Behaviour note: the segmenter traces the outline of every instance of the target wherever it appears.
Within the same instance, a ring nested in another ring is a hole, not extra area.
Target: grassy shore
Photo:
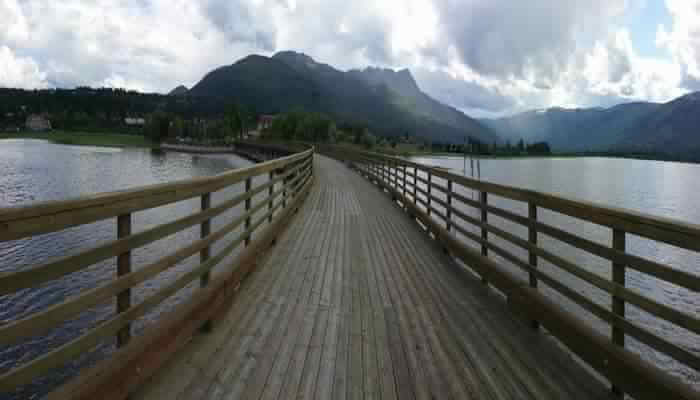
[[[95,133],[79,132],[57,131],[49,132],[29,132],[7,133],[0,133],[0,139],[42,139],[61,144],[117,147],[157,147],[157,145],[144,136],[110,133]]]

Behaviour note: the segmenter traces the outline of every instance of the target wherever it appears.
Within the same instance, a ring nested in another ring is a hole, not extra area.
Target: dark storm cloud
[[[565,67],[577,47],[577,35],[582,28],[591,29],[614,8],[616,2],[597,0],[562,0],[558,1],[544,0],[517,1],[503,0],[482,1],[478,0],[453,1],[448,0],[436,0],[446,37],[455,45],[461,59],[467,65],[480,74],[502,78],[513,76],[517,78],[525,77],[529,72],[533,72],[543,80],[554,81]]]
[[[204,13],[211,21],[216,28],[225,34],[228,40],[232,42],[248,42],[265,51],[271,51],[275,49],[275,43],[276,31],[274,25],[267,23],[263,23],[264,19],[256,17],[249,3],[244,1],[228,0],[211,0],[205,1],[200,4]]]

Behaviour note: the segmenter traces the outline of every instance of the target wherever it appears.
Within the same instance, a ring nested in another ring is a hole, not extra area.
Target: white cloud
[[[593,50],[586,55],[586,62],[583,73],[587,83],[586,88],[592,94],[600,96],[613,96],[625,99],[643,99],[653,101],[665,101],[681,95],[685,92],[681,87],[681,71],[679,66],[670,60],[665,60],[639,56],[635,50],[631,40],[629,32],[624,29],[611,33],[606,40],[597,42]]]
[[[658,29],[657,44],[669,50],[674,58],[666,60],[639,56],[627,30],[612,23],[631,3],[624,0],[534,0],[526,2],[501,0],[235,0],[127,0],[121,1],[39,0],[0,0],[0,85],[25,87],[66,86],[122,86],[137,90],[166,92],[180,84],[193,85],[208,71],[254,52],[269,55],[275,51],[290,49],[304,52],[321,61],[343,69],[369,66],[408,67],[414,71],[418,82],[429,94],[456,107],[479,114],[500,114],[541,107],[610,105],[626,99],[664,101],[700,85],[700,7],[676,0],[667,1],[674,24]]]
[[[673,22],[670,29],[662,25],[657,31],[657,45],[664,47],[672,54],[674,61],[681,69],[683,86],[691,90],[700,90],[700,0],[666,0],[666,5]]]
[[[10,48],[6,46],[0,46],[0,87],[38,88],[44,88],[48,86],[46,79],[46,75],[40,71],[36,63],[31,59],[16,56]]]
[[[502,78],[522,78],[535,75],[540,86],[549,86],[564,69],[584,38],[589,35],[597,35],[605,31],[608,20],[622,11],[624,7],[624,0],[532,0],[527,2],[503,0],[467,0],[461,1],[439,0],[438,4],[445,41],[455,45],[462,62],[480,74]]]

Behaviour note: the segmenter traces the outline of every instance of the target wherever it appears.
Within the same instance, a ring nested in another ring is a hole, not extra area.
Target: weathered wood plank
[[[239,268],[229,271],[188,302],[183,303],[163,320],[162,326],[139,337],[113,357],[109,363],[102,363],[91,369],[50,395],[49,399],[85,399],[99,397],[107,399],[123,399],[168,360],[175,350],[184,346],[204,320],[221,311],[226,304],[226,293],[232,293],[255,266],[255,260],[259,258],[261,250],[267,247],[278,233],[275,229],[270,229],[260,236],[259,240],[239,257]],[[283,226],[291,217],[293,209],[304,196],[299,196],[291,208],[281,213],[277,223]],[[145,302],[131,308],[125,314],[141,312],[146,302],[157,300],[152,297]],[[187,280],[188,276],[184,276],[166,289],[170,290],[182,281]],[[192,270],[192,279],[203,271]],[[312,181],[308,181],[303,194],[307,191]],[[156,295],[165,295],[162,290]]]
[[[0,327],[0,344],[7,344],[14,343],[24,337],[35,335],[45,331],[61,323],[71,317],[91,307],[106,301],[111,297],[144,281],[175,265],[179,262],[193,255],[217,241],[241,225],[245,219],[263,207],[259,205],[244,214],[234,219],[216,232],[192,243],[138,270],[119,277],[104,286],[89,290],[39,312]],[[236,247],[229,245],[216,256],[214,265],[220,261]],[[280,207],[279,203],[271,210],[274,211]],[[250,231],[254,230],[260,224],[256,224]],[[278,191],[277,196],[282,192]]]
[[[437,241],[431,241],[390,199],[340,163],[319,157],[318,180],[314,202],[306,206],[295,224],[310,220],[307,235],[286,235],[279,248],[290,242],[305,242],[299,259],[280,257],[269,259],[284,260],[289,288],[297,288],[299,302],[285,295],[284,300],[304,307],[279,309],[277,314],[265,314],[253,329],[268,325],[272,327],[255,362],[249,364],[250,372],[236,375],[234,385],[246,391],[228,391],[229,395],[256,393],[263,387],[262,398],[344,398],[348,396],[392,398],[469,398],[500,399],[523,398],[551,399],[566,398],[602,398],[610,392],[545,338],[511,315],[506,304],[489,289],[474,282],[467,284],[454,262],[442,252],[442,245],[471,264],[482,262],[478,253],[467,256],[450,235],[409,202],[404,205],[436,234]],[[491,263],[481,269],[495,287],[511,293],[514,305],[522,304],[521,291],[529,291],[528,282],[510,283],[496,264]],[[250,342],[241,342],[240,335],[223,344],[232,355],[250,347]],[[529,265],[528,260],[520,260],[523,268],[531,270],[542,284],[550,286],[545,274]],[[396,173],[383,168],[368,167],[364,171],[377,179]],[[551,317],[538,314],[530,317],[542,320],[544,326],[562,329]],[[208,395],[219,398],[223,390],[217,382],[210,384]],[[500,255],[478,232],[473,234],[495,254]],[[388,191],[402,201],[403,186]],[[276,348],[277,332],[283,332],[284,338]],[[452,231],[459,231],[460,225],[454,222]],[[577,339],[575,347],[589,339]],[[535,306],[544,306],[539,296]],[[278,294],[282,285],[269,292]],[[268,260],[262,268],[273,268]],[[268,352],[274,361],[266,361]]]

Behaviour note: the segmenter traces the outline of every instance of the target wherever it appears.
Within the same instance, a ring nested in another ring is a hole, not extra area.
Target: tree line
[[[434,152],[469,154],[490,155],[513,155],[536,154],[551,154],[551,149],[548,143],[545,141],[536,142],[528,144],[522,139],[513,145],[508,141],[500,144],[496,142],[489,144],[467,136],[462,144],[444,143],[435,142],[431,143],[425,143],[421,149]],[[391,145],[393,146],[397,145],[395,141]]]

